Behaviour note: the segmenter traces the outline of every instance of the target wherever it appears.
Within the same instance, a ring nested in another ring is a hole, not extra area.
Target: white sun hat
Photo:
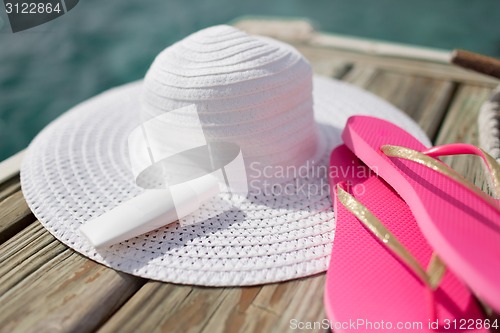
[[[213,286],[241,286],[275,282],[312,275],[327,270],[335,232],[334,214],[328,193],[327,164],[331,150],[341,143],[340,134],[348,117],[357,114],[372,115],[392,121],[407,130],[425,143],[429,142],[424,133],[409,117],[386,102],[358,88],[327,78],[314,77],[307,61],[291,46],[268,38],[252,36],[230,26],[214,26],[193,34],[161,52],[151,66],[144,80],[111,89],[73,108],[44,129],[29,146],[21,170],[22,189],[29,206],[42,224],[60,241],[91,259],[118,270],[151,279],[177,283]],[[240,147],[248,175],[248,196],[232,195],[222,192],[201,205],[199,209],[179,221],[111,246],[96,250],[78,230],[81,226],[146,191],[137,183],[130,157],[129,137],[140,123],[169,112],[169,125],[182,133],[200,122],[207,140],[235,142]],[[195,120],[192,112],[185,112],[193,106],[197,109]]]

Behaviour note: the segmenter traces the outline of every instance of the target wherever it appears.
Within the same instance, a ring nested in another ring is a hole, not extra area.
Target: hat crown
[[[248,165],[253,164],[252,168],[259,170],[267,166],[281,166],[302,165],[315,154],[317,146],[317,135],[313,112],[312,85],[312,71],[310,65],[293,47],[269,38],[252,36],[231,26],[222,25],[208,28],[193,34],[167,48],[158,55],[148,71],[144,83],[141,114],[148,119],[169,111],[169,121],[174,127],[190,129],[196,122],[200,122],[207,140],[218,142],[224,141],[238,144]],[[193,104],[197,106],[198,118],[194,119],[192,114],[184,114],[181,108]]]

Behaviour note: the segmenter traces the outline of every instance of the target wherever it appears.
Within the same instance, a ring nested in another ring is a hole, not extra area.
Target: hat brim
[[[137,124],[142,82],[138,81],[105,92],[73,108],[45,128],[33,141],[27,151],[21,170],[21,184],[27,203],[43,226],[63,243],[91,259],[117,270],[146,278],[176,283],[210,286],[238,286],[268,283],[303,277],[327,270],[334,236],[335,224],[331,201],[324,187],[328,184],[325,174],[315,174],[292,184],[292,194],[281,192],[249,197],[223,213],[199,223],[189,224],[189,217],[182,223],[175,223],[102,250],[95,250],[77,230],[81,225],[140,193],[142,189],[136,186],[130,170],[127,152],[127,136]],[[327,78],[315,77],[313,93],[315,117],[318,123],[323,144],[318,163],[326,166],[330,151],[341,143],[340,134],[349,116],[357,114],[370,115],[386,119],[405,129],[427,145],[429,140],[417,124],[392,105],[367,92],[348,84]],[[316,193],[299,193],[296,189],[304,184],[314,186]],[[209,211],[219,204],[217,197],[199,209]]]

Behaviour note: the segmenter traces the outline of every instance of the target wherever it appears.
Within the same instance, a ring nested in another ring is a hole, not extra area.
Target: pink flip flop
[[[487,195],[448,166],[433,157],[441,155],[474,154],[483,158],[491,172],[495,189],[500,195],[500,168],[493,158],[480,149],[470,145],[462,144],[445,145],[428,149],[408,133],[400,128],[386,121],[374,117],[356,116],[349,119],[342,136],[346,145],[368,166],[389,184],[405,201],[414,215],[423,234],[439,256],[477,295],[494,309],[500,312],[500,209],[498,201]]]
[[[389,186],[367,167],[345,146],[341,146],[332,151],[329,178],[337,224],[332,256],[327,275],[324,298],[326,311],[332,330],[336,332],[362,332],[392,330],[421,331],[458,331],[453,328],[454,320],[483,320],[481,311],[468,289],[433,255],[433,251],[422,234],[408,206]],[[477,327],[474,332],[488,332],[483,328]]]

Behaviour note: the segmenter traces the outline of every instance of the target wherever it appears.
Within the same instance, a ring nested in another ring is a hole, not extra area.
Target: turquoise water
[[[183,0],[167,1],[163,0],[133,1],[129,0],[111,1],[81,0],[77,6],[67,14],[42,26],[23,32],[12,34],[6,25],[5,11],[0,12],[0,161],[25,147],[45,125],[72,106],[110,87],[141,78],[156,54],[171,43],[192,32],[211,25],[226,23],[242,15],[259,15],[289,17],[305,17],[314,21],[321,30],[344,34],[448,49],[459,47],[495,56],[500,56],[500,0],[303,0],[254,0],[250,1],[220,0]]]

